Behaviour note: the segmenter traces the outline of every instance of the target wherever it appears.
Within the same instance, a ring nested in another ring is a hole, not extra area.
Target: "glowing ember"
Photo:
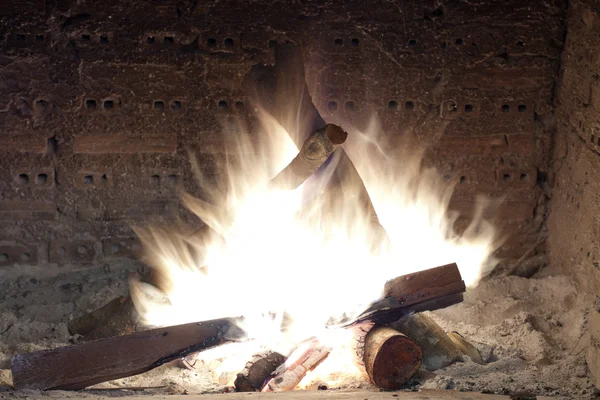
[[[140,231],[149,262],[160,274],[165,294],[147,284],[132,282],[132,296],[140,314],[150,325],[163,326],[226,317],[244,315],[247,322],[242,327],[253,340],[202,353],[202,360],[225,359],[218,372],[240,372],[251,356],[264,347],[287,355],[296,344],[311,337],[317,337],[321,343],[333,349],[329,357],[300,383],[301,388],[309,387],[312,382],[323,381],[333,388],[345,376],[358,376],[359,372],[351,360],[349,332],[344,330],[326,330],[325,325],[329,317],[360,312],[381,296],[385,281],[394,277],[449,263],[456,262],[467,285],[472,287],[495,265],[490,255],[498,246],[493,227],[481,218],[480,211],[464,234],[458,235],[452,230],[456,216],[447,212],[451,191],[434,171],[421,168],[421,153],[410,147],[401,147],[388,155],[378,146],[380,133],[374,123],[368,135],[348,129],[349,137],[344,146],[363,180],[390,242],[371,234],[372,218],[362,208],[356,206],[357,191],[352,186],[343,188],[343,195],[327,202],[319,194],[336,165],[337,157],[321,172],[296,190],[283,191],[270,188],[267,183],[298,154],[298,149],[283,128],[270,116],[261,111],[262,130],[260,136],[240,135],[229,151],[231,155],[225,182],[209,185],[206,177],[200,176],[200,182],[210,197],[207,203],[184,195],[184,204],[217,233],[202,240],[191,239],[168,229],[153,227]],[[280,332],[285,313],[287,319],[285,333]]]

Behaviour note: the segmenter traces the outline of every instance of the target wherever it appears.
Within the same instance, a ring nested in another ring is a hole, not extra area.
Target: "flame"
[[[339,152],[325,168],[296,190],[284,191],[268,188],[267,183],[297,155],[298,148],[283,127],[269,114],[259,109],[260,135],[239,135],[229,150],[226,178],[213,183],[196,169],[205,200],[183,194],[183,203],[212,229],[213,234],[195,238],[169,228],[153,226],[138,230],[149,263],[161,277],[161,290],[140,282],[132,282],[131,293],[137,309],[148,325],[165,326],[224,317],[245,316],[243,327],[253,341],[200,353],[205,362],[225,357],[227,362],[220,365],[220,371],[240,371],[253,353],[267,347],[287,355],[296,343],[314,336],[334,349],[329,357],[299,385],[305,387],[324,376],[329,376],[329,384],[336,382],[332,374],[357,376],[359,372],[350,360],[349,339],[345,330],[325,330],[326,321],[333,316],[358,313],[381,296],[384,282],[398,276],[456,261],[466,285],[473,287],[495,264],[492,254],[498,245],[494,227],[482,218],[481,206],[465,233],[459,235],[452,229],[456,216],[447,210],[452,189],[433,170],[422,167],[422,153],[411,146],[403,146],[388,152],[378,145],[381,132],[375,121],[365,133],[348,126],[349,140],[343,146],[364,181],[382,226],[388,231],[389,243],[372,235],[372,217],[357,205],[357,182],[343,188],[343,195],[326,201],[320,194],[339,161]],[[280,328],[285,321],[287,328],[283,334]]]

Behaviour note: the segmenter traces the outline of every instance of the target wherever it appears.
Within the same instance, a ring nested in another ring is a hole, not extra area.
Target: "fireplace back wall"
[[[139,246],[129,226],[154,215],[167,221],[186,216],[175,197],[178,186],[196,192],[185,149],[194,148],[206,173],[222,173],[223,141],[237,132],[221,128],[224,124],[251,121],[254,115],[241,83],[252,65],[273,63],[273,50],[277,42],[289,41],[303,46],[309,86],[315,104],[327,121],[364,127],[372,115],[377,115],[391,139],[413,132],[428,146],[425,163],[436,166],[446,178],[459,181],[451,206],[469,218],[475,193],[507,197],[499,212],[499,224],[510,239],[498,252],[508,260],[518,258],[537,241],[546,219],[546,200],[542,188],[547,175],[553,135],[553,93],[564,33],[565,1],[416,1],[332,2],[275,2],[115,1],[24,0],[4,1],[0,9],[0,216],[0,267],[54,264],[68,266],[91,265],[134,256]]]

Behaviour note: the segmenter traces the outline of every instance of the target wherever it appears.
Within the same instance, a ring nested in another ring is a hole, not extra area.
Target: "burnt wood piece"
[[[313,370],[323,361],[327,358],[331,350],[330,347],[322,346],[317,339],[311,339],[300,344],[287,359],[289,360],[274,371],[273,378],[269,380],[267,384],[263,389],[264,392],[272,392],[287,391],[295,389],[305,376],[309,372]]]
[[[385,283],[383,298],[373,304],[356,318],[349,318],[345,316],[330,319],[328,323],[329,328],[346,327],[368,321],[379,323],[385,325],[417,312],[428,311],[444,308],[463,301],[463,293],[467,290],[456,263],[450,264],[394,278]]]
[[[15,389],[30,389],[45,390],[49,389],[78,390],[99,383],[136,375],[150,370],[191,353],[211,348],[230,341],[239,340],[243,337],[243,333],[237,326],[234,319],[219,319],[210,321],[173,326],[83,343],[71,346],[16,355],[12,359],[12,375]]]
[[[357,363],[369,378],[378,388],[386,390],[394,390],[398,389],[417,373],[421,365],[423,355],[420,347],[414,340],[392,328],[369,323],[364,323],[354,328],[355,338],[354,350]]]
[[[297,156],[275,177],[270,181],[270,186],[275,188],[291,190],[295,189],[305,182],[308,178],[312,176],[315,172],[346,139],[348,134],[339,126],[332,124],[327,124],[322,128],[315,131],[305,140]]]
[[[255,354],[249,362],[245,366],[241,373],[238,374],[234,383],[237,392],[260,392],[266,384],[268,379],[274,371],[284,363],[286,359],[284,356],[279,353],[272,351],[267,351]]]
[[[432,371],[444,368],[458,361],[462,360],[462,353],[451,338],[446,333],[433,319],[424,313],[418,313],[404,318],[396,322],[389,324],[391,328],[395,329],[413,339],[421,347],[423,355],[423,366],[427,371]]]
[[[69,332],[72,336],[78,334],[83,336],[84,340],[94,340],[131,333],[136,331],[138,320],[138,315],[130,297],[120,296],[100,308],[80,317],[74,319],[69,322],[68,327]]]

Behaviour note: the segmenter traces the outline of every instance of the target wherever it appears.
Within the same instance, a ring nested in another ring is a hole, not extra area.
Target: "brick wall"
[[[588,350],[588,364],[596,382],[600,386],[600,304],[596,299],[600,291],[600,204],[600,2],[592,0],[575,0],[570,2],[568,16],[568,30],[556,100],[558,121],[554,156],[551,169],[552,197],[548,224],[550,257],[556,270],[572,276],[575,280],[582,298],[588,301],[590,308],[588,331],[590,335]]]
[[[521,0],[462,2],[429,0],[375,1],[366,6],[362,1],[302,2],[229,2],[157,1],[23,0],[4,2],[0,8],[0,221],[0,265],[58,263],[91,263],[118,257],[133,257],[138,249],[130,225],[153,215],[169,221],[182,214],[174,195],[179,186],[195,191],[184,149],[193,145],[207,173],[219,174],[219,149],[229,133],[221,131],[221,122],[253,120],[241,82],[252,65],[273,62],[274,43],[288,40],[304,45],[310,90],[323,116],[331,122],[363,124],[376,112],[392,137],[413,130],[431,147],[426,161],[460,182],[451,206],[469,214],[475,192],[507,198],[500,212],[500,223],[510,239],[500,251],[504,257],[517,258],[536,241],[545,220],[545,200],[538,184],[547,174],[549,151],[554,128],[551,122],[554,83],[562,44],[565,1],[525,2]],[[432,119],[430,110],[441,106],[441,112]]]

